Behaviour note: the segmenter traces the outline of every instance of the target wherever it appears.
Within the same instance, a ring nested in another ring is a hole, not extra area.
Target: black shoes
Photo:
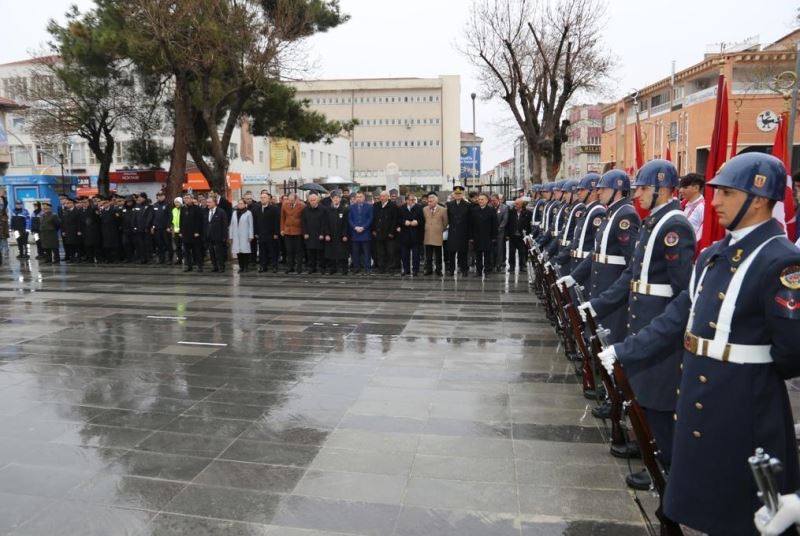
[[[611,445],[610,450],[611,455],[615,457],[624,459],[635,458],[641,458],[641,453],[638,444],[635,442],[630,442],[623,445]]]
[[[649,474],[646,469],[642,469],[641,471],[627,475],[625,479],[627,486],[635,490],[646,491],[651,488],[652,482]]]
[[[611,414],[611,406],[610,402],[606,401],[599,406],[592,408],[591,412],[593,417],[600,419],[606,419],[610,418]],[[585,397],[590,398],[586,394],[589,391],[585,391]]]

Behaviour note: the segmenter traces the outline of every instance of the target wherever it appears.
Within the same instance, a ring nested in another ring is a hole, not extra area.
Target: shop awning
[[[208,182],[201,172],[197,171],[193,171],[186,174],[187,180],[183,184],[183,189],[187,190],[191,188],[194,191],[209,191],[211,188]],[[240,173],[234,172],[230,172],[226,174],[226,179],[227,187],[231,190],[237,190],[241,188],[242,182],[242,177]]]

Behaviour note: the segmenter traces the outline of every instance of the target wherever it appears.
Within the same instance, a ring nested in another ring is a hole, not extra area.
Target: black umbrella
[[[322,185],[315,183],[306,183],[299,187],[300,190],[310,191],[320,193],[326,194],[329,192]]]

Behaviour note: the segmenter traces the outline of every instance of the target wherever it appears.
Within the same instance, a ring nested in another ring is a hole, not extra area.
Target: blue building
[[[43,175],[28,175],[26,176],[0,176],[0,186],[4,186],[7,192],[9,205],[13,206],[18,199],[23,201],[25,207],[32,213],[34,201],[50,201],[54,209],[59,207],[59,194],[74,195],[78,184],[77,176]]]

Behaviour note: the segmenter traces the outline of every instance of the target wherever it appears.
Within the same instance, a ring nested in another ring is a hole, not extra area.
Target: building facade
[[[358,122],[350,134],[351,179],[362,188],[368,190],[402,187],[417,190],[442,190],[452,186],[453,178],[459,177],[460,125],[460,77],[447,75],[436,78],[422,78],[318,80],[296,82],[297,97],[308,101],[311,107],[333,120]]]
[[[600,158],[603,165],[633,171],[635,166],[635,125],[638,113],[644,159],[663,158],[669,154],[681,174],[692,172],[704,173],[713,129],[718,75],[722,72],[726,79],[729,99],[728,154],[732,151],[730,146],[734,123],[738,118],[739,130],[737,147],[732,150],[737,154],[746,151],[770,151],[774,141],[778,115],[783,111],[786,101],[770,87],[776,75],[785,71],[794,71],[796,56],[796,44],[800,39],[800,29],[767,46],[750,42],[721,54],[708,54],[698,63],[640,89],[635,103],[630,96],[601,108],[602,126]],[[800,153],[795,143],[792,160],[797,164]],[[795,128],[795,140],[800,134],[800,128]]]
[[[568,109],[566,114],[570,124],[567,130],[568,139],[562,146],[563,160],[559,176],[565,178],[579,178],[590,172],[602,172],[602,165],[600,156],[601,140],[601,124],[602,116],[601,111],[604,105],[600,104],[575,105]]]
[[[331,143],[292,143],[298,158],[283,165],[275,163],[283,161],[273,153],[288,147],[266,137],[252,135],[247,127],[237,126],[231,138],[228,156],[230,160],[229,172],[238,177],[251,189],[270,189],[280,193],[284,185],[321,180],[333,176],[350,176],[350,156],[349,141],[343,138],[334,138]],[[7,175],[65,175],[96,176],[99,171],[99,163],[85,140],[75,135],[68,135],[57,143],[43,144],[30,135],[26,127],[26,117],[23,111],[16,110],[7,112],[8,164]],[[25,60],[0,65],[0,98],[14,99],[24,105],[26,89],[41,77],[34,77],[37,67],[37,60]],[[111,170],[126,170],[132,167],[127,154],[132,136],[122,128],[115,131],[115,150]],[[164,132],[155,141],[168,149],[172,145],[172,138],[169,132]],[[161,163],[164,169],[169,169],[169,160]],[[197,190],[197,181],[188,181]],[[0,166],[4,159],[0,153]]]

